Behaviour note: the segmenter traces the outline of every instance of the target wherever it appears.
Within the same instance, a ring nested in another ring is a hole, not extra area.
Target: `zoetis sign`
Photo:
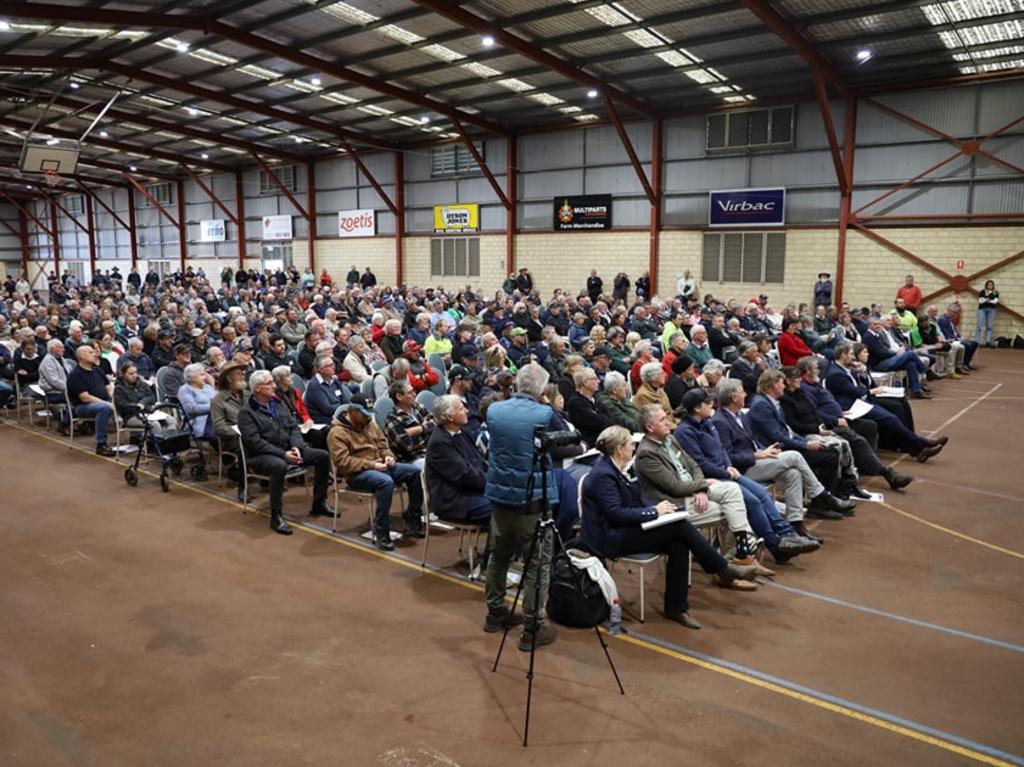
[[[709,192],[709,226],[716,227],[764,226],[782,226],[785,222],[785,188],[773,188],[771,189],[750,189],[715,191]]]
[[[343,238],[352,237],[372,236],[376,235],[375,220],[375,211],[371,209],[356,209],[338,212],[338,236]]]

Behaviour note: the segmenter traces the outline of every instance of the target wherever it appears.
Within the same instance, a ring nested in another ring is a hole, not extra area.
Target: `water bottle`
[[[617,634],[622,633],[621,620],[622,622],[622,610],[620,601],[617,597],[613,602],[610,609],[609,632],[613,634]]]

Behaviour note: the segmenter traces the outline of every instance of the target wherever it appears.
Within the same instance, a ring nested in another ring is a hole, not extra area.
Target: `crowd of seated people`
[[[177,401],[197,437],[219,445],[229,456],[245,451],[249,464],[269,477],[271,527],[281,535],[292,532],[282,513],[282,495],[291,467],[306,467],[313,476],[313,515],[337,515],[326,503],[329,479],[374,496],[373,542],[381,551],[394,549],[390,508],[403,486],[405,535],[423,536],[423,473],[436,516],[484,523],[514,506],[487,447],[496,443],[508,461],[507,421],[528,415],[549,429],[577,431],[584,446],[559,456],[553,470],[561,529],[602,557],[652,550],[668,554],[664,614],[688,627],[700,627],[687,608],[685,562],[687,551],[725,588],[753,590],[756,577],[775,573],[759,560],[762,548],[777,566],[819,549],[826,536],[807,519],[838,521],[853,515],[858,501],[870,497],[861,480],[880,476],[892,490],[905,490],[914,478],[896,472],[877,451],[901,451],[923,463],[941,453],[949,439],[917,434],[910,400],[930,398],[930,381],[959,379],[973,371],[978,343],[959,335],[957,306],[909,308],[903,297],[884,307],[787,306],[776,312],[765,295],[743,302],[689,293],[665,298],[554,290],[548,299],[512,280],[491,296],[477,290],[392,287],[282,272],[222,274],[219,286],[192,268],[165,278],[125,283],[113,279],[85,286],[55,278],[45,299],[16,281],[0,292],[0,406],[11,405],[15,392],[37,384],[46,401],[94,421],[96,452],[107,457],[111,411],[132,424],[158,399]],[[726,552],[714,552],[695,526],[714,517],[728,529]],[[553,639],[538,608],[525,631],[543,642]],[[639,524],[682,509],[689,517],[646,532]],[[493,631],[504,618],[491,584],[486,628]],[[521,537],[523,530],[504,518],[491,532]],[[582,518],[577,517],[577,482],[582,478]],[[244,486],[237,466],[228,467],[228,478]],[[498,569],[512,544],[502,538]]]

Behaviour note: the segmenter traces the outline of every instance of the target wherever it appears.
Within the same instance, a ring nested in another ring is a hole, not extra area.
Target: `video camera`
[[[574,431],[564,431],[548,432],[544,426],[539,425],[534,427],[534,440],[536,445],[540,450],[549,451],[554,448],[580,444],[582,440],[581,434]]]

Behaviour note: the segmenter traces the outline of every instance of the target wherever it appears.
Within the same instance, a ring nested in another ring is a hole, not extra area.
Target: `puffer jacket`
[[[247,402],[238,412],[238,425],[247,456],[270,455],[283,458],[286,452],[292,448],[301,448],[304,444],[301,434],[294,419],[286,406],[282,403],[271,400],[274,411],[273,417],[259,406],[251,396]]]
[[[699,421],[687,415],[673,434],[684,450],[699,466],[705,476],[715,479],[726,480],[731,479],[728,469],[731,465],[730,459],[717,432],[716,427],[710,419]]]
[[[485,495],[492,503],[506,507],[521,507],[524,512],[537,511],[534,501],[541,499],[543,478],[541,471],[533,471],[534,430],[538,425],[547,430],[554,429],[552,408],[537,402],[535,398],[525,393],[517,393],[507,400],[493,403],[487,411],[487,423],[489,434],[488,468]],[[547,473],[548,500],[552,506],[558,503],[558,488],[550,468]],[[527,498],[527,486],[533,473],[533,491]]]
[[[142,409],[150,407],[156,403],[156,394],[153,388],[138,378],[134,384],[130,384],[124,379],[119,377],[114,388],[114,403],[118,414],[123,418],[139,415]]]

